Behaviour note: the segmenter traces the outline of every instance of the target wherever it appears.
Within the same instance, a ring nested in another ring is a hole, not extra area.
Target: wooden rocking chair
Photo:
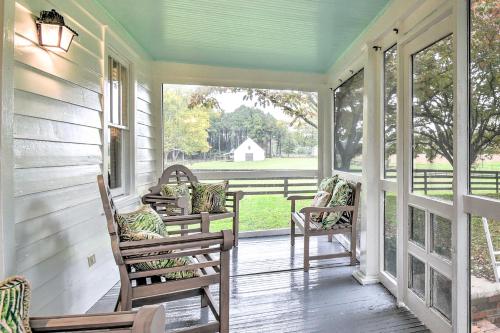
[[[119,235],[119,228],[115,219],[116,209],[109,190],[103,178],[101,174],[97,178],[109,232],[113,254],[119,269],[121,285],[120,293],[116,309],[128,311],[133,307],[154,303],[159,303],[182,298],[197,296],[201,296],[201,307],[209,306],[217,321],[178,331],[179,332],[229,332],[229,271],[230,267],[229,252],[233,245],[233,236],[230,230],[215,233],[203,232],[205,228],[179,230],[180,236],[170,236],[163,239],[156,239],[136,241],[121,241]],[[133,268],[135,264],[162,259],[182,258],[180,257],[193,257],[193,262],[186,265],[154,270],[142,271],[137,271]],[[176,280],[170,280],[163,278],[166,274],[182,272],[193,271],[198,272],[198,276]],[[220,297],[218,307],[209,289],[211,284],[219,284]],[[219,258],[212,258],[213,253],[219,253]],[[175,225],[174,221],[168,221],[167,226]],[[179,220],[176,226],[182,226],[184,222]]]
[[[160,214],[164,222],[168,223],[172,221],[185,221],[183,229],[189,224],[195,224],[199,223],[208,224],[212,221],[228,218],[231,218],[233,222],[232,228],[234,237],[234,246],[238,246],[239,220],[239,203],[243,196],[243,191],[226,191],[226,207],[230,210],[225,213],[195,214],[185,215],[188,203],[181,198],[165,197],[160,194],[162,185],[167,184],[188,184],[191,190],[194,184],[199,182],[197,178],[190,169],[182,165],[172,165],[164,170],[159,180],[157,185],[150,188],[150,192],[142,197],[142,203],[148,204]],[[178,215],[167,215],[167,210],[178,209],[181,213]]]
[[[356,258],[357,232],[357,221],[359,208],[361,185],[360,183],[354,184],[349,183],[353,191],[354,202],[353,206],[322,207],[303,207],[300,212],[296,212],[296,200],[302,200],[313,199],[315,196],[295,195],[287,197],[291,202],[291,245],[295,246],[295,237],[300,236],[304,236],[304,271],[308,271],[310,267],[310,261],[315,260],[330,259],[344,257],[351,257],[351,265],[355,265],[357,261]],[[317,236],[328,235],[329,242],[331,242],[334,234],[346,234],[350,235],[350,250],[345,252],[313,256],[309,255],[309,245],[310,237]],[[350,219],[348,219],[343,216],[339,222],[329,229],[323,229],[320,223],[314,222],[311,218],[311,213],[332,213],[335,212],[352,212]],[[296,234],[295,229],[296,225],[303,234]]]
[[[73,315],[44,317],[30,317],[30,326],[33,333],[44,332],[72,332],[74,331],[83,332],[136,333],[165,333],[165,315],[163,306],[148,306],[140,308],[138,311],[128,312],[123,312],[104,314]]]

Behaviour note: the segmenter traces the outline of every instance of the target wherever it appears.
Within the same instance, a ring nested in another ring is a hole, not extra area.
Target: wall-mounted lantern
[[[51,48],[57,48],[67,52],[74,37],[79,35],[77,32],[70,28],[65,24],[63,16],[58,13],[53,9],[50,11],[41,11],[40,16],[36,21],[38,37],[40,46]]]

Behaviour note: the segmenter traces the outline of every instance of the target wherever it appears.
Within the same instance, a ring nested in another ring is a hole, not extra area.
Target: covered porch
[[[226,259],[216,256],[213,266],[200,261],[193,264],[198,270],[213,267],[218,282],[227,279],[230,293],[219,296],[219,288],[210,287],[215,301],[227,295],[230,332],[497,332],[500,328],[500,222],[499,7],[496,0],[329,0],[263,1],[222,0],[212,1],[54,0],[0,0],[1,61],[0,176],[0,280],[15,275],[24,276],[31,284],[30,315],[40,316],[114,312],[123,274],[143,278],[147,273],[118,268],[139,258],[117,257],[117,250],[144,256],[148,238],[136,247],[112,230],[117,214],[134,211],[144,203],[158,212],[157,206],[143,200],[159,182],[165,169],[175,164],[190,169],[200,184],[216,184],[227,180],[222,208],[231,206],[232,220],[211,220],[203,209],[185,220],[199,222],[200,252],[215,244],[230,257],[227,277],[217,268]],[[214,319],[198,297],[165,302],[166,332],[192,328]],[[326,234],[344,217],[345,227],[356,226],[356,245],[345,235],[312,237],[306,251],[302,236],[291,243],[295,232],[310,233],[289,226],[294,212],[304,220],[324,208],[326,212],[313,226]],[[354,206],[353,202],[332,203],[337,185],[327,191],[320,184],[335,177],[353,188],[360,186],[355,218],[343,211],[331,226],[324,222],[335,206]],[[329,199],[315,210],[300,210],[312,206],[312,199],[290,202],[288,196],[326,192]],[[309,271],[303,255],[318,256],[352,249],[353,257],[312,261]],[[162,220],[167,224],[184,214],[188,206],[175,206],[179,210]],[[165,234],[167,249],[161,255],[172,256],[177,250]],[[182,246],[183,226],[170,235]],[[42,23],[58,26],[56,35],[42,29]],[[240,241],[228,246],[226,228]],[[101,199],[105,188],[112,201]],[[186,194],[193,200],[193,183]],[[101,193],[95,178],[102,176]]]

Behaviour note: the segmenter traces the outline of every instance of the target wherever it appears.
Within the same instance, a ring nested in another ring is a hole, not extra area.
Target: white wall
[[[133,207],[138,201],[137,194],[145,191],[156,180],[156,131],[160,126],[152,102],[152,89],[149,57],[96,3],[67,0],[18,0],[15,5],[14,92],[14,120],[13,124],[15,241],[16,271],[29,279],[32,285],[32,314],[48,314],[84,312],[118,281],[117,269],[113,259],[96,183],[96,175],[103,171],[103,124],[104,65],[105,49],[109,44],[131,62],[137,99],[131,104],[138,109],[131,119],[137,120],[130,127],[137,135],[130,140],[136,143],[136,150],[130,153],[136,156],[135,173],[131,175],[132,195],[122,202],[122,206]],[[34,19],[41,11],[54,8],[64,16],[66,23],[79,32],[68,53],[54,53],[38,48]],[[97,263],[89,269],[86,257],[95,253]]]

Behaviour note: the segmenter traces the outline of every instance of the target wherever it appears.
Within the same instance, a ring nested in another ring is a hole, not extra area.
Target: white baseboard
[[[363,273],[360,269],[356,269],[352,274],[353,277],[362,285],[364,285],[375,284],[380,282],[378,276],[368,276]]]

